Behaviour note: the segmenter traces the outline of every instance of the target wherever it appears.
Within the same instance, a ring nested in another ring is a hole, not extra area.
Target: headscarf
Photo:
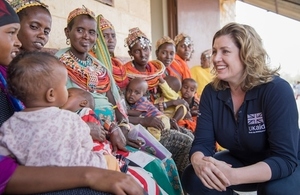
[[[16,13],[12,7],[4,0],[0,0],[0,27],[9,24],[16,23],[20,23],[18,15]]]
[[[125,47],[128,46],[130,48],[134,46],[137,42],[141,42],[140,43],[143,48],[147,46],[147,43],[150,47],[151,45],[150,41],[147,37],[138,27],[133,28],[129,29],[129,33],[128,36],[125,40]]]
[[[41,2],[39,1],[41,0],[12,0],[11,2],[10,0],[10,5],[13,7],[16,12],[17,13],[21,12],[20,11],[29,7],[36,6],[41,6],[47,9],[48,9],[48,6],[45,4]]]
[[[4,0],[0,0],[0,27],[3,26],[14,23],[20,23],[19,18],[18,16],[12,7]],[[24,107],[22,103],[18,100],[12,96],[8,94],[7,89],[7,81],[6,83],[7,75],[7,66],[0,65],[0,87],[4,92],[7,96],[15,111],[19,111],[23,109]]]
[[[104,18],[104,16],[100,14],[97,18],[97,19],[99,18],[98,26],[99,26],[101,30],[110,29],[108,28],[114,29],[114,27],[111,22]]]
[[[165,43],[169,43],[174,45],[175,47],[175,43],[170,37],[166,36],[163,36],[163,37],[159,39],[156,43],[156,49],[157,51],[159,47]]]
[[[111,59],[108,48],[107,47],[104,36],[103,35],[102,30],[110,28],[114,29],[111,23],[100,14],[100,15],[97,16],[97,29],[98,37],[96,41],[96,46],[93,50],[94,54],[95,54],[97,59],[100,60],[112,73],[112,64]]]
[[[193,43],[190,36],[184,33],[182,33],[178,34],[174,39],[176,47],[178,45],[180,41],[185,40],[185,45],[187,45],[187,46],[191,44],[193,44]]]
[[[94,12],[90,10],[83,5],[82,8],[77,8],[69,13],[69,15],[67,19],[67,24],[69,24],[76,16],[83,15],[88,15],[96,20]]]

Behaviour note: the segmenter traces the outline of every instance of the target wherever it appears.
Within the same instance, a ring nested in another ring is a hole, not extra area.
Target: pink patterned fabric
[[[0,154],[5,155],[13,155],[20,164],[30,166],[93,166],[103,168],[107,168],[106,161],[102,153],[92,151],[93,143],[88,125],[76,114],[70,111],[64,110],[54,107],[50,107],[34,111],[27,112],[25,111],[17,112],[2,125],[0,129]]]

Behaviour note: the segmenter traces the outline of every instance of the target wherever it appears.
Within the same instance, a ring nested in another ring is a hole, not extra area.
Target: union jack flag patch
[[[248,121],[248,125],[252,125],[264,123],[262,115],[262,113],[256,113],[254,114],[248,114],[247,117]]]

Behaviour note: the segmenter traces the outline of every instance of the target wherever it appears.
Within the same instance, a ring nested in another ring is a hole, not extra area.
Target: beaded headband
[[[9,1],[9,2],[12,7],[13,7],[16,12],[17,13],[24,9],[29,8],[27,7],[39,6],[43,7],[47,9],[48,9],[48,6],[45,4],[41,2],[39,1],[41,0],[13,0]]]
[[[130,48],[136,44],[137,42],[141,42],[140,43],[143,49],[148,45],[151,46],[150,40],[147,37],[138,27],[136,27],[131,29],[130,28],[128,36],[125,40],[125,47],[128,46]]]
[[[174,42],[175,40],[175,45],[178,45],[180,41],[182,41],[184,38],[184,44],[187,46],[194,43],[192,42],[191,37],[186,34],[182,33],[181,33],[175,37]]]
[[[88,15],[96,20],[94,12],[90,10],[83,5],[82,8],[77,8],[69,13],[69,15],[67,19],[67,24],[69,24],[76,16],[83,15]]]
[[[98,24],[100,27],[101,31],[107,29],[112,28],[110,29],[114,29],[114,27],[111,22],[104,18],[104,16],[100,14],[97,18],[99,17],[100,21],[99,19],[99,24]]]
[[[165,43],[169,43],[174,45],[175,47],[175,43],[170,37],[166,36],[163,36],[163,37],[159,39],[156,43],[156,49],[157,51],[159,47]]]

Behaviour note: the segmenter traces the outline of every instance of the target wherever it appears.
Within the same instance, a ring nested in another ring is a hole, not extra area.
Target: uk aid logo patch
[[[263,118],[262,113],[256,113],[252,114],[248,114],[247,117],[248,124],[249,134],[261,133],[266,131],[264,122]]]

